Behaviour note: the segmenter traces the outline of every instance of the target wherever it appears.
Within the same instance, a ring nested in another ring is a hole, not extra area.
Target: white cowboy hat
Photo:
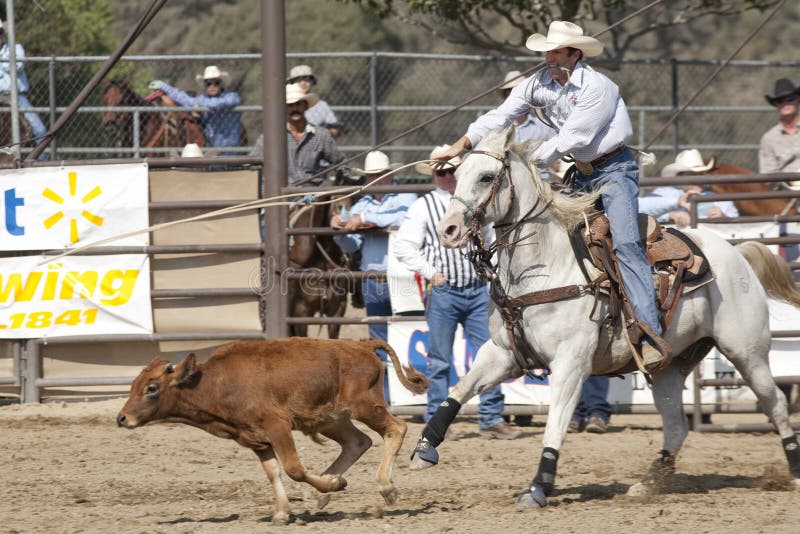
[[[201,148],[198,144],[194,143],[189,143],[184,146],[181,153],[181,157],[203,157],[203,152]]]
[[[300,65],[293,67],[290,71],[289,76],[286,80],[287,84],[294,83],[297,78],[304,77],[308,76],[312,78],[312,84],[316,84],[316,77],[313,72],[311,67],[307,65]]]
[[[522,82],[525,78],[521,76],[521,72],[517,70],[513,70],[506,74],[504,80],[504,84],[498,88],[498,91],[501,92],[505,90],[514,88]]]
[[[223,79],[221,78],[229,79],[229,73],[225,71],[221,71],[216,65],[210,65],[205,67],[202,75],[196,75],[195,78],[197,82],[201,83],[206,80],[215,79]]]
[[[702,172],[707,171],[713,168],[715,164],[715,158],[711,158],[708,164],[704,163],[701,153],[696,149],[687,149],[678,153],[674,162],[667,165],[661,170],[661,177],[673,177],[682,172]]]
[[[295,84],[286,84],[286,104],[292,104],[304,100],[307,102],[309,107],[314,106],[319,100],[319,96],[314,92],[305,93],[299,85]]]
[[[432,175],[434,169],[433,164],[425,162],[426,163],[417,163],[415,166],[416,171],[422,174],[428,175]],[[451,158],[436,170],[443,169],[456,168],[463,162],[459,155]],[[433,149],[430,155],[431,160],[435,159],[440,154],[451,148],[451,145],[445,144],[444,145],[438,146]]]
[[[352,169],[352,173],[356,175],[381,174],[397,168],[401,166],[399,163],[390,163],[389,157],[381,151],[371,151],[366,156],[364,165],[364,169]]]
[[[529,37],[526,42],[526,47],[532,51],[541,52],[545,52],[561,48],[570,47],[576,48],[582,50],[585,56],[589,57],[601,55],[603,48],[603,44],[595,38],[583,35],[583,29],[577,25],[573,23],[565,21],[552,21],[548,30],[547,36],[540,34],[534,34]]]

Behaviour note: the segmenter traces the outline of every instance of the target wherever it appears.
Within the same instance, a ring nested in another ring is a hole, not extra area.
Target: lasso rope
[[[298,194],[285,194],[263,199],[259,199],[194,216],[158,224],[124,233],[115,235],[74,248],[57,255],[47,257],[41,261],[39,265],[54,261],[64,257],[74,255],[82,251],[122,239],[147,232],[153,232],[184,223],[198,221],[249,210],[280,206],[309,205],[318,206],[331,204],[354,196],[366,191],[377,182],[402,170],[420,163],[433,163],[435,160],[419,160],[393,169],[379,176],[368,183],[357,186],[347,186],[336,189],[307,194],[299,199],[294,199]],[[328,200],[316,200],[317,197],[327,197],[330,196],[337,196]]]

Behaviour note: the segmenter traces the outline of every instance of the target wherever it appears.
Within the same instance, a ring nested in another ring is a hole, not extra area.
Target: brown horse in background
[[[290,280],[288,284],[290,307],[290,315],[296,317],[314,317],[318,312],[321,317],[343,317],[346,310],[351,277],[347,273],[347,260],[330,235],[320,236],[292,236],[289,252],[290,265],[296,269],[313,269],[320,272],[342,269],[342,276],[329,280],[311,276],[302,280]],[[290,213],[289,228],[328,227],[332,212],[336,209],[335,204],[301,206],[294,208]],[[308,325],[290,325],[290,336],[307,336]],[[338,338],[340,325],[328,325],[328,337],[332,339]]]
[[[114,80],[107,82],[103,90],[102,99],[103,106],[110,107],[128,106],[133,107],[152,107],[154,112],[140,112],[139,139],[140,146],[144,149],[157,147],[164,148],[172,148],[178,151],[188,143],[195,143],[199,146],[205,146],[205,138],[198,113],[188,112],[165,111],[163,107],[172,107],[176,104],[160,91],[144,99],[132,90],[127,77],[122,80]],[[125,112],[107,111],[102,114],[102,127],[116,148],[133,148],[133,113]],[[171,155],[167,152],[150,154],[151,156],[162,157]],[[131,157],[133,154],[121,154],[122,157]]]
[[[793,214],[797,212],[796,206],[790,205],[791,201],[785,199],[772,198],[756,200],[741,200],[733,201],[741,216],[768,216],[784,214]],[[767,184],[762,182],[747,183],[709,184],[709,189],[718,194],[767,192],[771,190]],[[756,173],[750,169],[726,164],[716,164],[716,159],[715,164],[710,170],[702,172],[690,172],[680,173],[684,175],[731,175],[742,174],[751,175]]]

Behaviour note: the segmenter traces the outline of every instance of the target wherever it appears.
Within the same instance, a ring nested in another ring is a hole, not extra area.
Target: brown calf
[[[155,357],[132,383],[130,397],[116,418],[119,426],[134,428],[152,422],[180,422],[200,428],[216,436],[231,439],[255,452],[275,492],[276,508],[272,521],[286,523],[289,518],[289,502],[280,478],[279,458],[285,471],[293,480],[307,482],[322,493],[343,490],[347,483],[341,475],[372,445],[371,439],[353,425],[351,418],[362,422],[382,436],[386,444],[376,478],[386,504],[393,504],[397,494],[391,480],[392,469],[406,432],[406,424],[390,415],[383,394],[384,367],[374,351],[381,348],[389,354],[403,386],[416,393],[425,392],[428,383],[424,376],[409,366],[402,368],[391,346],[379,340],[337,340],[289,338],[268,341],[235,342],[222,346],[205,362],[198,365],[194,353],[175,365]],[[319,442],[319,433],[341,444],[341,453],[320,477],[307,472],[299,459],[291,430],[299,430]],[[327,504],[329,495],[319,499],[320,506]]]

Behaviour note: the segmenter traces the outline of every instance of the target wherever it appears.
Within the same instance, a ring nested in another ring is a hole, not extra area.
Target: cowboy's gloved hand
[[[149,89],[154,90],[160,90],[165,84],[166,83],[160,80],[153,80],[148,85]]]

